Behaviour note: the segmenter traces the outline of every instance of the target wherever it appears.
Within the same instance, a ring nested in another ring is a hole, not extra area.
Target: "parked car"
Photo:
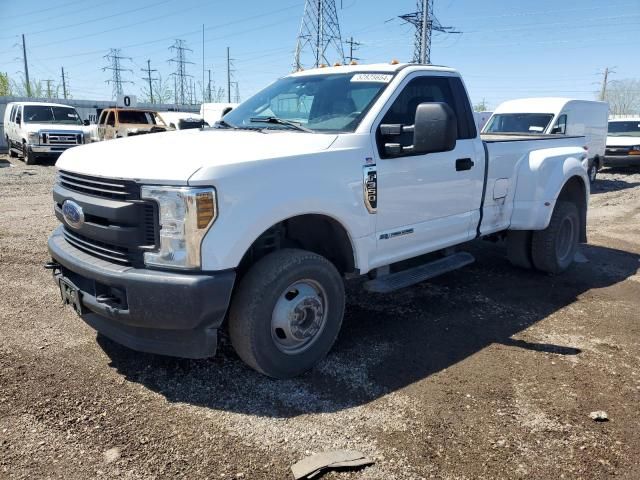
[[[473,263],[473,255],[459,250],[470,240],[489,236],[506,238],[508,259],[515,265],[557,275],[572,264],[579,242],[585,242],[589,183],[583,163],[585,138],[560,135],[486,135],[480,138],[462,79],[452,68],[418,65],[375,64],[323,68],[294,73],[275,82],[227,114],[217,127],[93,144],[66,152],[56,164],[58,178],[53,191],[55,214],[61,223],[49,238],[50,265],[63,297],[89,325],[116,341],[136,350],[193,358],[215,355],[218,330],[228,325],[231,341],[242,360],[263,374],[279,378],[295,376],[316,365],[331,348],[341,328],[345,302],[344,278],[370,275],[364,286],[370,292],[391,292]],[[414,257],[414,266],[401,268],[398,263]]]
[[[156,111],[143,109],[117,108],[109,108],[102,111],[98,120],[96,130],[96,140],[100,141],[133,136],[151,133],[166,132],[164,131],[175,130],[167,125]]]
[[[640,116],[635,117],[617,118],[610,119],[609,123],[606,150],[606,154],[604,160],[603,165],[608,167],[629,166],[640,166]]]
[[[209,127],[209,124],[198,114],[187,112],[157,112],[168,126],[176,130],[198,129],[197,128]]]
[[[6,107],[4,119],[4,130],[10,156],[14,157],[21,156],[27,165],[32,165],[42,158],[58,158],[60,154],[69,148],[85,143],[89,139],[88,120],[82,121],[76,109],[67,105],[37,102],[11,102]]]
[[[591,183],[595,180],[598,172],[604,161],[607,130],[608,106],[606,102],[591,101],[562,98],[527,98],[504,102],[495,111],[482,131],[488,133],[498,133],[576,135],[585,136],[589,157],[586,166]]]

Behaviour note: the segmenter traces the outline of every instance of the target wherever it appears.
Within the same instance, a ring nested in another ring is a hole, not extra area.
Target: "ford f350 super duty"
[[[271,377],[290,377],[310,369],[329,352],[341,327],[345,302],[344,278],[368,275],[364,286],[372,295],[400,289],[471,263],[474,257],[458,248],[471,240],[488,236],[506,238],[508,259],[518,266],[558,275],[571,265],[579,242],[586,241],[586,218],[589,184],[584,164],[584,138],[548,135],[479,135],[462,78],[455,70],[435,66],[379,64],[363,66],[341,66],[298,72],[278,80],[227,114],[214,128],[163,133],[88,145],[65,152],[57,163],[57,179],[53,192],[55,213],[61,224],[49,238],[50,264],[62,296],[96,331],[135,350],[192,358],[214,356],[219,330],[226,327],[237,353],[250,366]]]

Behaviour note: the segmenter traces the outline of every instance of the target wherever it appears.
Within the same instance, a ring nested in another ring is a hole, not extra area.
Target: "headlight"
[[[149,265],[185,269],[195,269],[201,267],[201,244],[204,236],[217,217],[216,196],[215,188],[172,187],[154,186],[143,186],[141,190],[141,198],[155,201],[158,205],[160,232],[160,245],[157,251],[145,252],[144,257],[145,264]]]
[[[32,132],[28,134],[29,145],[30,144],[39,144],[39,136],[38,132]]]

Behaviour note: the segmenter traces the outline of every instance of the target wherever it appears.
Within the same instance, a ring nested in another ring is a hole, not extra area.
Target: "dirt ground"
[[[55,173],[52,165],[25,166],[21,161],[0,157],[0,478],[141,478],[291,479],[290,465],[310,453],[336,448],[356,448],[375,458],[375,465],[362,470],[326,474],[325,479],[514,478],[557,479],[640,478],[640,171],[604,171],[591,196],[588,245],[580,247],[585,260],[560,277],[551,277],[510,267],[501,247],[484,241],[471,247],[478,261],[468,268],[390,295],[366,294],[356,282],[348,285],[349,297],[343,330],[327,361],[301,378],[284,382],[267,379],[243,366],[225,340],[215,358],[201,362],[134,353],[94,333],[69,307],[63,308],[49,272],[44,270],[47,236],[56,225],[50,193]],[[607,411],[609,422],[596,422],[588,416],[595,410]]]

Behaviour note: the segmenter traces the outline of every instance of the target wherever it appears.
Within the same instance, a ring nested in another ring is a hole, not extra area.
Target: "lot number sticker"
[[[370,82],[385,83],[389,83],[392,79],[394,75],[388,74],[364,73],[354,75],[351,79],[351,82]]]

